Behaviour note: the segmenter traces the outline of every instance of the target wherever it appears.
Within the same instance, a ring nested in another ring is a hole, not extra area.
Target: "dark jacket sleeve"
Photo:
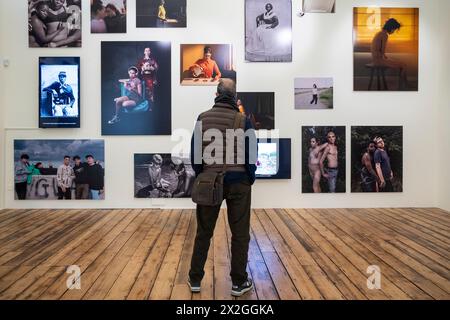
[[[252,151],[255,156],[257,159],[257,144],[253,145],[250,144],[250,137],[250,134],[253,141],[256,141],[256,136],[254,128],[250,120],[247,117],[246,122],[245,131],[250,130],[249,134],[246,138],[245,143],[245,165],[247,174],[249,178],[251,184],[255,183],[256,177],[255,173],[257,168],[255,162],[250,160],[252,160],[250,156],[250,155]]]
[[[197,177],[203,170],[203,166],[202,162],[200,163],[195,163],[195,131],[196,127],[194,127],[194,130],[191,139],[191,150],[190,154],[191,164],[194,171]],[[199,120],[199,116],[197,119],[197,123]]]
[[[52,84],[44,88],[43,91],[46,91],[57,90],[59,86],[57,85],[60,83],[56,82],[53,82]]]
[[[102,191],[104,188],[104,168],[100,165],[98,165],[97,173],[98,177],[99,186]]]

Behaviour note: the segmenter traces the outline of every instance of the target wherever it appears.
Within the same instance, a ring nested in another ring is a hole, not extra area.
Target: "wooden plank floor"
[[[191,294],[186,283],[196,226],[194,210],[123,209],[118,210],[0,210],[0,299],[230,299],[230,249],[231,237],[225,212],[220,215],[205,267],[206,273],[200,294]],[[239,299],[450,299],[450,213],[439,209],[406,208],[399,209],[253,209],[248,271],[255,283],[255,289]],[[81,290],[68,290],[66,282],[70,275],[66,271],[69,265],[79,265],[81,272]],[[381,288],[376,290],[367,289],[368,265],[377,265],[381,271]]]

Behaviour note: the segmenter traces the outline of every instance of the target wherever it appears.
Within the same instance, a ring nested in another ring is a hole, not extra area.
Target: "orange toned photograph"
[[[232,45],[228,44],[182,44],[181,48],[180,79],[181,85],[192,86],[210,86],[218,85],[220,79],[226,78],[231,79],[236,82],[236,72],[234,68],[234,58]]]
[[[354,8],[353,27],[354,62],[354,91],[418,91],[418,49],[419,27],[419,8],[395,8],[361,7]]]

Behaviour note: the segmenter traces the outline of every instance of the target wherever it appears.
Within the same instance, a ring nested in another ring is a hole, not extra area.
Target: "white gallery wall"
[[[169,136],[101,136],[100,55],[100,41],[172,41],[172,128],[192,129],[197,114],[212,106],[215,87],[183,87],[179,85],[180,43],[233,43],[239,91],[275,91],[275,125],[280,131],[280,137],[292,138],[292,180],[257,181],[253,190],[253,207],[260,207],[442,207],[450,210],[448,191],[449,171],[449,98],[449,19],[450,5],[448,0],[395,0],[391,1],[359,0],[337,0],[336,14],[308,14],[301,18],[293,14],[293,63],[248,63],[244,61],[244,0],[187,0],[188,29],[135,29],[135,0],[128,0],[127,34],[90,34],[90,0],[83,0],[83,39],[82,48],[51,49],[39,48],[28,49],[27,1],[0,0],[0,57],[11,61],[8,67],[0,66],[0,101],[1,159],[0,208],[78,208],[163,207],[167,208],[194,207],[190,199],[166,199],[162,200],[134,199],[133,153],[170,152],[174,143]],[[105,140],[105,183],[106,201],[15,201],[13,183],[13,139],[71,139],[100,138]],[[420,7],[419,70],[419,92],[353,92],[353,50],[352,41],[353,7],[371,5],[397,7]],[[350,194],[350,125],[404,125],[404,192],[395,194]],[[301,125],[347,125],[347,194],[301,194]],[[38,129],[38,56],[81,56],[81,129]],[[334,110],[294,110],[294,96],[293,81],[294,77],[334,77]],[[293,0],[294,12],[300,8],[300,0]]]
[[[439,91],[437,94],[437,103],[439,107],[438,115],[439,131],[438,136],[436,141],[438,150],[436,154],[438,158],[437,168],[437,174],[439,178],[438,194],[439,198],[438,202],[438,206],[450,211],[450,189],[449,185],[450,179],[450,169],[449,165],[450,153],[450,92],[449,88],[450,84],[450,65],[449,61],[450,53],[450,38],[449,34],[450,28],[450,21],[449,17],[450,9],[450,1],[440,1],[442,4],[442,9],[439,13],[442,26],[440,34],[442,46],[440,50],[441,54],[439,61],[441,65],[440,72],[437,82],[439,86]]]

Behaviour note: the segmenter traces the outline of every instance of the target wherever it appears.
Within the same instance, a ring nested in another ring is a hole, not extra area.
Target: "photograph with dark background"
[[[271,130],[275,129],[275,114],[274,110],[275,100],[275,96],[273,92],[237,92],[237,101],[238,107],[241,113],[245,115],[251,121],[253,125],[256,130],[262,129]]]
[[[101,89],[102,99],[102,135],[171,135],[171,42],[163,42],[141,41],[143,42],[101,42],[101,55],[102,85]],[[128,90],[125,83],[138,84],[140,79],[141,95],[132,89]],[[133,106],[129,106],[122,100],[116,100],[124,96],[133,101]],[[131,82],[131,73],[136,78]]]
[[[136,27],[165,28],[185,28],[187,25],[186,0],[136,0]]]
[[[334,192],[339,193],[346,193],[346,139],[345,135],[346,130],[345,126],[302,126],[302,193],[325,193],[332,192],[329,187],[335,188]],[[329,133],[334,133],[335,139],[335,146],[330,151],[331,158],[327,155],[323,162],[325,174],[329,174],[329,178],[324,177],[320,169],[320,160],[325,152],[328,152],[325,144],[328,143],[328,137]],[[336,157],[336,147],[337,149],[337,160]],[[332,164],[330,160],[334,160]],[[331,170],[330,165],[333,167]]]
[[[389,162],[393,175],[391,182],[394,190],[386,192],[403,192],[403,126],[355,126],[351,128],[351,192],[377,192],[382,191],[379,185],[379,181],[375,176],[374,178],[370,168],[374,169],[376,174],[374,155],[377,145],[375,138],[382,138],[384,145],[384,149],[389,158]]]

